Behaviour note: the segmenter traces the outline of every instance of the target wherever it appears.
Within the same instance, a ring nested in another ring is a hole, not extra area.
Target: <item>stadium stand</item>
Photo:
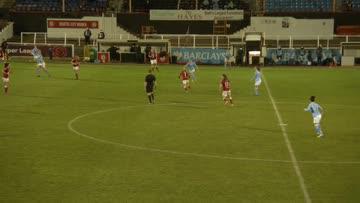
[[[15,0],[4,0],[0,1],[0,8],[9,8],[13,7],[14,3],[15,5]]]
[[[5,20],[0,19],[0,31],[8,25],[8,22]]]
[[[198,8],[201,9],[229,9],[227,10],[234,9],[241,9],[248,10],[249,8],[249,3],[241,0],[240,1],[238,0],[237,1],[233,0],[199,0],[198,3]]]
[[[148,1],[150,0],[146,0],[144,1],[132,1],[132,7],[134,12],[148,12],[150,8],[151,9],[177,9],[178,5],[178,0],[156,0]],[[124,6],[128,6],[128,2],[126,0],[124,3]],[[122,9],[125,10],[127,9]]]
[[[153,0],[151,5],[150,4],[152,10],[153,9],[177,9],[178,3],[176,0]]]
[[[16,5],[15,9],[18,11],[60,11],[61,7],[59,3],[59,1],[45,0],[40,0],[36,1],[34,0],[16,0]]]
[[[147,12],[151,9],[182,9],[186,10],[195,9],[243,9],[248,10],[250,5],[246,1],[222,0],[201,0],[197,1],[193,0],[154,0],[148,1],[150,0],[146,0],[142,1],[132,1],[132,12]],[[110,0],[109,5],[115,9],[111,10],[120,10],[126,12],[129,8],[129,0]],[[120,9],[118,5],[123,7]]]
[[[196,2],[192,0],[179,0],[179,9],[196,9]]]
[[[36,12],[38,11],[57,12],[61,12],[62,10],[62,6],[60,1],[56,0],[16,0],[16,4],[15,9],[17,11],[32,11]],[[85,1],[81,0],[68,0],[69,1],[66,1],[65,9],[66,7],[66,12],[83,11],[90,12],[99,12],[104,11],[107,7],[107,0],[89,0]]]
[[[331,0],[319,0],[315,1],[305,0],[268,0],[266,1],[265,2],[265,8],[264,8],[266,13],[290,12],[332,12],[333,8],[333,1]]]
[[[350,12],[353,11],[360,11],[360,0],[343,0],[342,3],[343,12],[344,11]]]

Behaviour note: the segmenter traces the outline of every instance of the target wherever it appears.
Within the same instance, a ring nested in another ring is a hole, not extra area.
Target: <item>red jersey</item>
[[[149,58],[152,60],[156,59],[157,58],[156,53],[155,51],[151,51],[149,54]]]
[[[9,67],[5,67],[3,70],[3,78],[9,78],[10,72],[10,68]]]
[[[222,80],[221,83],[223,91],[229,91],[230,89],[230,81],[228,80]]]
[[[76,67],[80,66],[80,64],[78,60],[74,59],[71,60],[73,61],[71,61],[73,66]]]
[[[185,70],[183,70],[182,72],[181,70],[180,77],[182,80],[189,80],[190,77],[189,73]]]

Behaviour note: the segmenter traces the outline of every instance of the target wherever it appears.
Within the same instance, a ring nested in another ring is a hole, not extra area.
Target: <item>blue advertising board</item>
[[[215,48],[217,49],[209,48],[172,48],[172,56],[176,56],[177,58],[177,63],[182,64],[187,63],[190,59],[202,64],[224,64],[224,59],[227,54],[228,54],[228,50],[226,49],[221,49]]]

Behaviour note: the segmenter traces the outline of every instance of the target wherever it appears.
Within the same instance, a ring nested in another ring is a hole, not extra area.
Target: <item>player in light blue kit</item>
[[[317,134],[319,138],[323,136],[325,136],[324,135],[321,129],[320,123],[322,116],[323,110],[321,106],[315,102],[315,96],[311,96],[310,99],[311,102],[310,103],[307,108],[303,109],[306,111],[311,112],[313,117],[313,121],[315,128]]]
[[[230,69],[234,63],[235,65],[236,60],[234,56],[230,53],[230,48],[226,53],[224,59],[224,66],[226,69],[228,64],[229,66]]]
[[[254,78],[255,84],[255,95],[258,96],[259,94],[259,90],[258,90],[260,85],[261,85],[262,80],[261,79],[262,74],[260,70],[260,67],[255,67],[255,74]]]
[[[50,75],[46,67],[46,65],[44,61],[43,57],[41,53],[41,49],[40,51],[36,46],[32,49],[31,53],[34,57],[34,61],[35,60],[37,64],[36,73],[39,78],[40,76],[40,72],[41,68],[44,72],[46,72],[49,77],[50,77]]]
[[[198,67],[194,60],[190,59],[188,63],[185,66],[188,71],[190,75],[191,80],[194,82],[196,81],[196,78],[195,73],[197,69],[198,71]]]

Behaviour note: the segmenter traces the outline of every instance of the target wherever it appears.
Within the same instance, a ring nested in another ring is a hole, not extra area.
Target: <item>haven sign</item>
[[[216,19],[217,20],[232,20],[234,21],[243,19],[244,14],[243,10],[150,10],[150,20],[173,21],[212,21]]]

